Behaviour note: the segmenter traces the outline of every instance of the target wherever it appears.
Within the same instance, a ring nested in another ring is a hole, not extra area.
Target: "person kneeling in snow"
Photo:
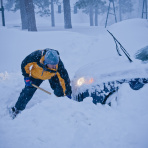
[[[32,84],[39,86],[43,81],[48,79],[51,87],[54,91],[54,94],[58,97],[66,96],[71,99],[71,95],[72,91],[71,92],[70,80],[67,71],[64,66],[63,63],[60,58],[59,53],[59,52],[53,49],[45,48],[47,49],[42,50],[38,50],[32,53],[25,58],[22,62],[21,66],[22,72],[23,77],[24,75],[25,87],[20,94],[19,98],[14,107],[11,108],[11,113],[13,118],[15,118],[18,113],[23,110],[24,110],[28,102],[30,101],[34,94],[37,89],[38,88],[33,87]]]

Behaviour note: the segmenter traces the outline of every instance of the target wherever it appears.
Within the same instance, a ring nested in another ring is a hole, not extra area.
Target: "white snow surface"
[[[98,85],[102,86],[104,89],[104,83],[106,83],[116,81],[118,80],[119,81],[123,79],[130,80],[136,78],[147,78],[148,76],[148,69],[147,64],[145,64],[139,60],[137,60],[133,58],[133,61],[131,62],[127,59],[129,58],[124,58],[120,56],[116,57],[110,58],[109,59],[99,60],[81,67],[78,71],[76,71],[75,75],[72,81],[73,95],[74,97],[78,95],[80,93],[82,93],[89,89],[90,93],[91,92],[90,90],[94,91],[92,88],[96,87]],[[84,81],[84,83],[80,85],[78,83],[82,78]],[[94,71],[97,67],[98,70],[94,72]],[[89,81],[92,80],[92,82]],[[89,71],[88,69],[89,67]]]
[[[24,81],[21,72],[20,64],[25,57],[36,49],[52,48],[58,50],[60,53],[61,58],[69,74],[71,80],[72,80],[77,70],[81,68],[81,66],[91,63],[97,60],[107,60],[111,58],[118,57],[113,39],[107,32],[105,28],[101,27],[89,27],[76,24],[78,25],[73,25],[73,29],[64,30],[62,26],[53,28],[46,26],[45,29],[42,25],[39,32],[33,32],[21,31],[20,28],[5,26],[7,27],[0,27],[0,43],[1,48],[0,61],[0,139],[0,148],[53,148],[106,148],[148,148],[148,97],[148,86],[146,85],[138,91],[131,90],[127,84],[123,84],[119,90],[118,95],[119,101],[111,106],[98,104],[94,105],[90,96],[82,102],[77,102],[66,97],[61,97],[59,98],[54,95],[49,85],[48,80],[42,83],[41,87],[51,92],[50,96],[39,90],[35,94],[27,106],[26,109],[13,120],[9,116],[7,109],[15,104],[24,85]],[[133,58],[135,53],[141,48],[147,46],[148,42],[148,21],[140,19],[131,19],[115,24],[107,28],[110,30],[121,43]],[[102,69],[95,67],[94,72],[99,73]],[[123,56],[122,59],[127,58]]]

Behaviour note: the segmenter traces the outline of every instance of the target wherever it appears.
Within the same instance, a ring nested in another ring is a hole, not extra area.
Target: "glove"
[[[25,77],[24,79],[26,87],[27,86],[32,87],[32,82],[29,77]]]
[[[71,95],[65,95],[70,99],[72,99]]]
[[[65,92],[66,96],[70,99],[72,99],[71,93],[72,95],[71,87],[70,85],[69,90],[68,88]]]

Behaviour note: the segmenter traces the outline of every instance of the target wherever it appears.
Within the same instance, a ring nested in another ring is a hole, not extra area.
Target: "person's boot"
[[[14,107],[11,108],[10,108],[9,112],[11,117],[12,117],[13,120],[17,115],[18,114],[21,112]]]

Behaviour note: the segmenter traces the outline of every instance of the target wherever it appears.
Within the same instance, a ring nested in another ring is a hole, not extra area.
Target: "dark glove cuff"
[[[65,91],[66,96],[71,96],[72,92],[71,90],[69,91]]]

